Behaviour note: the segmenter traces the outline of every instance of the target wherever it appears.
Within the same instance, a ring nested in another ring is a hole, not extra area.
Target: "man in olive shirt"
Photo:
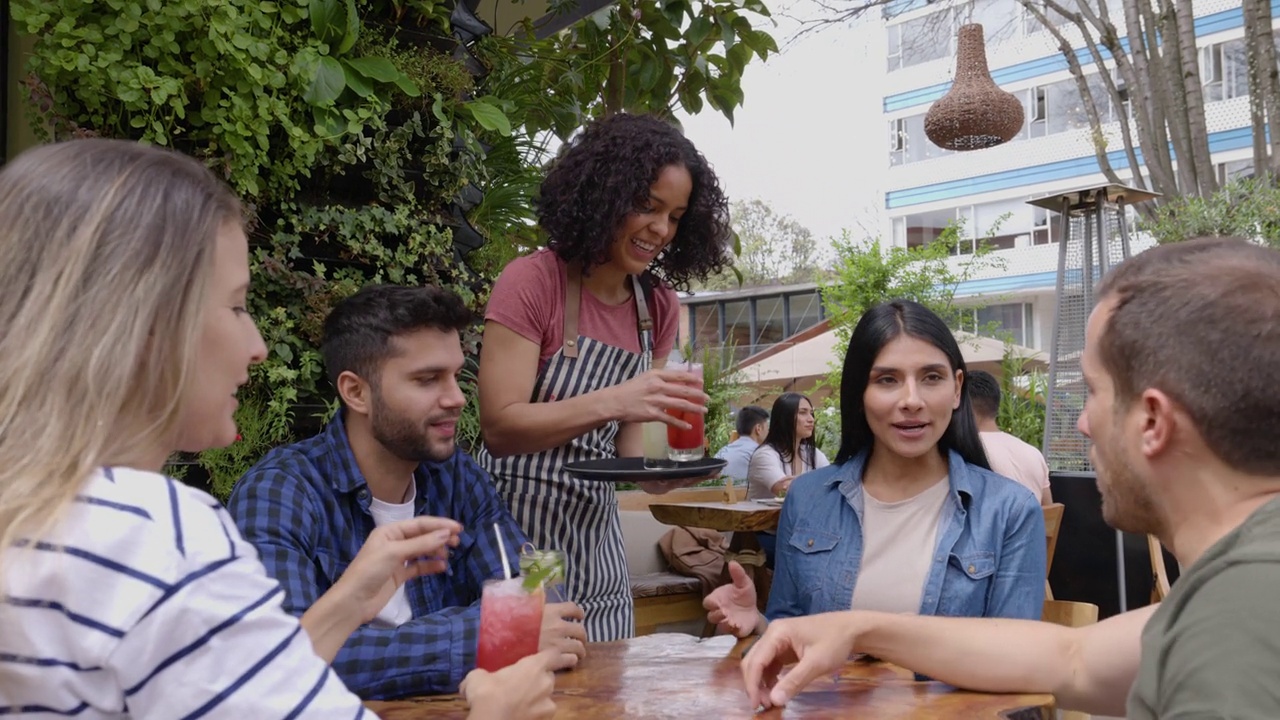
[[[851,612],[776,621],[743,661],[743,673],[753,702],[780,706],[812,680],[843,664],[851,652],[864,652],[960,687],[993,692],[1050,692],[1062,708],[1143,720],[1280,719],[1280,458],[1280,281],[1280,252],[1233,239],[1217,237],[1158,247],[1125,262],[1104,279],[1087,330],[1082,363],[1088,396],[1078,429],[1093,440],[1092,454],[1106,521],[1122,531],[1155,534],[1186,569],[1163,604],[1126,613],[1089,627],[1075,629],[1028,621],[928,617]],[[804,658],[779,680],[780,669]]]

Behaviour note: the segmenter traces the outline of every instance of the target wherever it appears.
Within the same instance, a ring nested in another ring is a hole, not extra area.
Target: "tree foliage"
[[[1161,206],[1150,219],[1142,223],[1142,229],[1152,234],[1159,243],[1166,244],[1201,236],[1239,236],[1262,242],[1272,247],[1280,248],[1280,188],[1266,178],[1241,178],[1228,183],[1215,193],[1207,197],[1188,197],[1176,199]]]
[[[441,285],[457,291],[474,310],[483,307],[492,280],[505,261],[539,243],[530,203],[553,145],[591,118],[627,109],[670,116],[676,106],[695,113],[705,105],[730,117],[743,100],[739,81],[747,64],[777,51],[771,35],[755,26],[770,20],[763,0],[630,0],[606,7],[585,21],[543,39],[529,23],[509,36],[487,35],[478,19],[465,17],[465,5],[432,0],[111,0],[93,3],[58,0],[14,0],[10,5],[16,30],[35,39],[26,80],[33,127],[47,139],[93,136],[124,138],[173,147],[204,161],[235,188],[252,211],[251,252],[255,281],[249,302],[272,353],[254,370],[237,417],[244,443],[232,450],[208,451],[197,460],[219,489],[226,490],[265,448],[312,430],[333,411],[333,391],[324,380],[317,349],[321,322],[333,304],[371,282]],[[470,393],[463,434],[475,432],[474,393]],[[475,352],[477,334],[464,337],[466,350]]]
[[[822,276],[825,251],[809,229],[790,216],[779,213],[761,199],[744,200],[734,201],[731,208],[732,225],[737,235],[738,246],[733,268],[708,281],[702,289],[719,290],[747,287],[815,282]]]

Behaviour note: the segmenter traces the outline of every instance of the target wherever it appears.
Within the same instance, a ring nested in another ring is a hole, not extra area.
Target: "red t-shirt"
[[[485,319],[499,323],[540,346],[540,366],[561,348],[563,341],[566,284],[564,263],[553,251],[540,249],[531,254],[515,259],[506,266],[495,283],[486,308]],[[635,353],[640,353],[635,297],[619,305],[607,305],[585,290],[581,294],[578,331],[580,335]],[[654,321],[654,358],[666,358],[673,348],[677,332],[679,301],[675,291],[659,283],[654,283],[649,311]]]

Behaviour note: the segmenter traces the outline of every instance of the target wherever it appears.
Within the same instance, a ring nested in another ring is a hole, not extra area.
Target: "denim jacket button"
[[[806,542],[808,547],[813,547],[814,543],[814,539],[810,539]]]
[[[968,567],[968,572],[971,574],[975,572],[977,568],[973,565],[971,563]]]

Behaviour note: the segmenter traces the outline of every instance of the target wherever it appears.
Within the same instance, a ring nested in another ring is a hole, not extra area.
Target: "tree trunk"
[[[1152,183],[1152,189],[1167,197],[1177,195],[1177,179],[1174,170],[1164,112],[1169,107],[1163,98],[1163,86],[1155,42],[1157,26],[1149,4],[1138,0],[1124,0],[1124,7],[1131,62],[1119,60],[1127,56],[1117,40],[1108,48],[1116,58],[1130,94],[1130,105],[1134,111],[1139,137],[1139,143]]]
[[[1019,1],[1055,39],[1072,75],[1089,119],[1092,136],[1092,144],[1100,170],[1109,182],[1119,184],[1123,183],[1109,161],[1105,140],[1101,127],[1102,123],[1095,99],[1090,91],[1084,70],[1079,62],[1075,51],[1060,29],[1049,22],[1045,14],[1030,0]],[[1144,186],[1135,155],[1126,141],[1130,168],[1136,185],[1140,187]],[[1109,78],[1109,71],[1101,61],[1099,54],[1095,53],[1094,58],[1099,72]],[[1079,16],[1075,16],[1075,21],[1087,39],[1089,34],[1080,21]]]
[[[1210,197],[1217,189],[1218,185],[1209,146],[1203,91],[1198,64],[1198,55],[1194,23],[1192,0],[1177,0],[1174,18],[1177,29],[1177,47],[1179,51],[1181,66],[1181,77],[1187,110],[1188,134],[1195,166],[1198,193],[1200,197]]]
[[[1113,105],[1119,110],[1116,114],[1127,161],[1131,171],[1133,185],[1141,189],[1147,188],[1137,157],[1133,135],[1130,126],[1130,111],[1126,111],[1126,103],[1117,86],[1098,44],[1086,26],[1077,18],[1076,23],[1087,45]],[[1109,43],[1116,47],[1112,54],[1123,79],[1125,73],[1121,68],[1128,60],[1119,44],[1117,31],[1109,17],[1105,2],[1100,5],[1100,14],[1095,14],[1087,3],[1078,3],[1081,14],[1098,32],[1104,44]],[[1133,87],[1126,80],[1126,88]],[[1127,106],[1134,106],[1131,99]],[[1148,167],[1147,175],[1153,171]]]
[[[1147,8],[1153,15],[1152,22],[1147,28],[1149,39],[1148,48],[1154,48],[1150,56],[1153,70],[1153,81],[1158,72],[1157,93],[1156,97],[1158,109],[1155,117],[1164,117],[1169,130],[1176,166],[1179,193],[1185,195],[1197,195],[1198,187],[1194,153],[1192,149],[1187,111],[1185,86],[1181,78],[1181,57],[1176,14],[1171,0],[1161,0],[1158,18],[1154,14],[1154,8]]]
[[[1246,29],[1245,48],[1249,94],[1249,102],[1253,165],[1256,174],[1261,174],[1268,165],[1268,152],[1266,138],[1267,116],[1265,105],[1266,90],[1263,84],[1267,82],[1263,77],[1264,67],[1261,62],[1256,41],[1254,28],[1258,27],[1260,20],[1256,0],[1244,0],[1242,7],[1244,25]]]
[[[1270,134],[1268,165],[1263,166],[1255,165],[1255,174],[1269,173],[1273,178],[1280,177],[1280,67],[1278,67],[1272,26],[1273,18],[1269,0],[1252,0],[1256,5],[1257,22],[1246,24],[1249,34],[1246,41],[1255,47],[1259,64],[1259,82],[1268,124],[1276,127]],[[1256,92],[1251,85],[1250,92]]]

